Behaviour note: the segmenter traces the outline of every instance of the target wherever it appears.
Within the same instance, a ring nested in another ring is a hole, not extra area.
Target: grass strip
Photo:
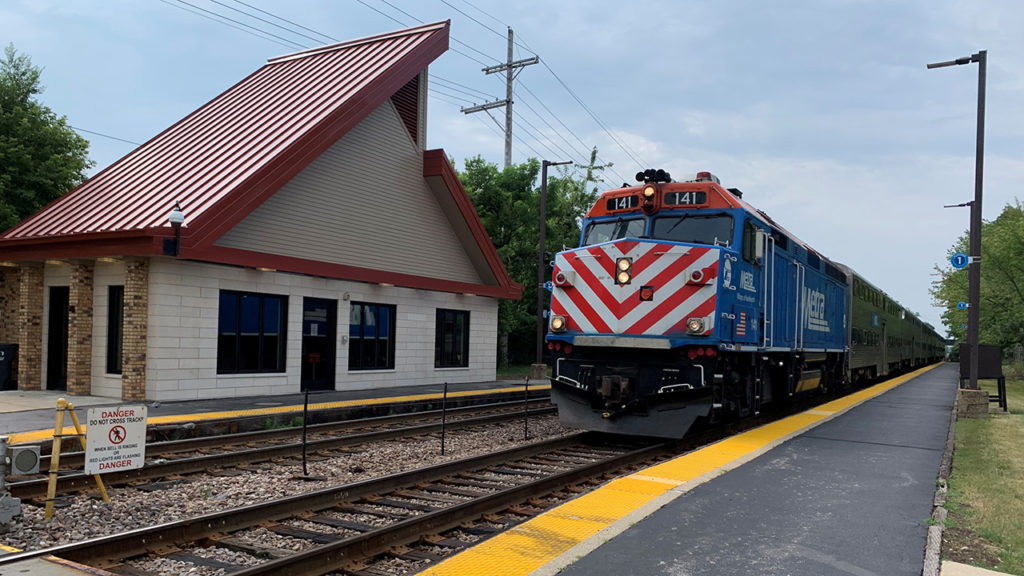
[[[1011,366],[1006,371],[1009,414],[995,414],[985,419],[960,419],[957,423],[952,473],[949,479],[949,492],[946,506],[949,513],[943,540],[942,558],[1020,576],[1024,576],[1024,366]],[[997,384],[993,381],[982,381],[979,385],[994,394]]]

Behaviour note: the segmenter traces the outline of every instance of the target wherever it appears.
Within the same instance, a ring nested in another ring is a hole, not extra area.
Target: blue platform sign
[[[958,252],[951,257],[951,263],[954,268],[961,269],[967,266],[969,262],[969,257],[965,254]]]
[[[967,309],[969,307],[968,303],[961,301],[957,303],[957,308],[961,310]]]

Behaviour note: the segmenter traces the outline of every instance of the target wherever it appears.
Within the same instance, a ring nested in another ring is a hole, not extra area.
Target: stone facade
[[[149,300],[149,259],[129,259],[125,265],[125,275],[123,331],[122,378],[121,399],[128,401],[138,401],[147,399],[146,385]]]
[[[44,274],[41,266],[23,265],[20,270],[18,320],[18,339],[19,349],[18,374],[19,390],[42,390],[42,345],[44,288],[43,283]]]
[[[19,282],[20,276],[19,268],[13,267],[0,267],[0,344],[17,343],[18,337]]]
[[[91,395],[91,370],[93,339],[93,326],[94,290],[93,279],[94,265],[90,262],[77,262],[72,265],[69,293],[68,360],[67,389],[71,396]]]

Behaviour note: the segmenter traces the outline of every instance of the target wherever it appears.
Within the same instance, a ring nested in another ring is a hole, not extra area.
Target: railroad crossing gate
[[[88,410],[87,419],[85,473],[90,474],[101,474],[107,472],[140,468],[144,466],[147,413],[147,407],[143,405],[92,408]]]

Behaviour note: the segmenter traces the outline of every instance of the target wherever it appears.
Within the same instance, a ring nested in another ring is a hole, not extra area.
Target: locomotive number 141
[[[664,203],[667,205],[697,205],[706,203],[706,192],[702,191],[687,191],[685,192],[672,192],[664,194]]]

